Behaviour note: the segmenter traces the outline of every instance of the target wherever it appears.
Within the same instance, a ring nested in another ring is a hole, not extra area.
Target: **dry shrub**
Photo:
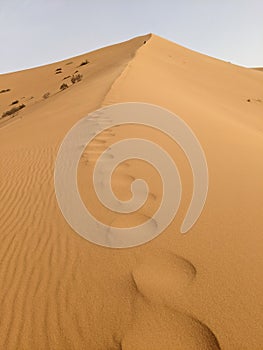
[[[9,87],[8,89],[4,89],[0,90],[0,94],[1,93],[9,92],[10,91]]]
[[[24,105],[26,104],[22,104],[16,107],[13,107],[13,108],[7,111],[6,111],[2,114],[2,118],[5,117],[9,116],[17,112],[21,109],[27,106]]]
[[[81,62],[82,63],[78,66],[83,66],[88,64],[90,62],[86,59],[85,61]]]
[[[47,91],[43,96],[44,99],[47,99],[50,95],[49,91],[48,93]]]
[[[81,81],[83,76],[80,74],[75,74],[77,75],[73,75],[71,78],[71,80],[72,84],[76,84],[74,83]]]
[[[61,92],[62,91],[68,88],[68,85],[65,83],[63,83],[60,87]]]

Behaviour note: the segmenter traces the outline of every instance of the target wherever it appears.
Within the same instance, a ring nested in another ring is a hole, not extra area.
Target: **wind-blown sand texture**
[[[263,161],[263,75],[260,71],[244,68],[194,52],[154,35],[146,35],[129,41],[57,63],[37,68],[0,76],[0,115],[16,106],[26,105],[18,111],[0,119],[0,232],[1,236],[0,255],[0,349],[8,350],[21,349],[153,350],[168,349],[204,350],[209,349],[242,350],[261,350],[263,345]],[[166,108],[185,120],[198,137],[207,157],[210,181],[207,201],[203,213],[192,229],[185,235],[178,233],[190,200],[193,186],[190,166],[180,148],[164,135],[148,127],[114,128],[101,134],[86,149],[79,165],[78,182],[82,197],[88,209],[103,222],[120,227],[131,226],[145,221],[157,209],[161,199],[161,179],[152,167],[141,161],[131,160],[116,169],[112,181],[113,188],[121,199],[130,199],[130,184],[135,177],[146,177],[150,190],[147,205],[135,214],[119,215],[107,211],[97,200],[89,180],[97,158],[104,149],[117,140],[127,137],[144,137],[162,145],[174,159],[179,169],[183,184],[182,203],[174,221],[162,234],[152,241],[139,247],[119,250],[97,246],[83,239],[68,226],[58,207],[54,190],[53,173],[56,156],[62,139],[75,123],[90,112],[107,105],[129,101],[147,102]],[[74,73],[83,75],[82,81],[72,84],[70,78]],[[69,87],[61,92],[59,87],[66,82]]]

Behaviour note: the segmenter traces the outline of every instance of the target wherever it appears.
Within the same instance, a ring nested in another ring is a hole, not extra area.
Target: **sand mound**
[[[0,212],[1,241],[0,252],[1,306],[0,329],[0,349],[14,349],[139,349],[261,349],[263,338],[262,296],[263,292],[262,227],[263,130],[262,117],[263,107],[262,72],[233,65],[189,50],[154,35],[148,35],[54,64],[0,76],[0,116],[18,106],[24,107],[0,118]],[[56,156],[62,139],[77,121],[98,108],[116,103],[129,101],[147,102],[169,109],[187,122],[199,139],[204,149],[209,167],[210,185],[206,206],[199,220],[185,236],[179,230],[189,204],[193,186],[191,170],[182,150],[168,137],[149,127],[114,127],[100,134],[83,152],[78,171],[78,183],[83,201],[96,217],[111,225],[119,227],[141,223],[151,217],[160,204],[162,191],[160,176],[147,163],[134,160],[124,162],[114,173],[112,186],[117,196],[124,201],[131,197],[130,185],[134,179],[144,177],[151,191],[147,203],[136,214],[121,215],[108,211],[100,204],[88,179],[101,152],[117,141],[129,137],[146,138],[161,145],[177,163],[182,179],[183,195],[180,209],[171,225],[155,240],[136,248],[117,250],[97,246],[83,239],[68,226],[60,211],[55,197],[53,172]],[[81,81],[72,82],[72,77],[79,74]]]

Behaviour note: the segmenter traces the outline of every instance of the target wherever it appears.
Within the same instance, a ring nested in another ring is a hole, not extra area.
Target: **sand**
[[[0,232],[1,236],[0,257],[0,349],[48,349],[129,350],[192,349],[261,350],[263,342],[263,238],[262,234],[263,222],[263,161],[263,74],[259,71],[241,67],[194,52],[154,35],[147,35],[54,64],[0,76],[0,90],[11,89],[0,93],[0,115],[14,106],[26,105],[18,113],[0,119]],[[78,169],[78,183],[83,200],[90,211],[99,219],[108,224],[119,227],[131,226],[143,222],[154,213],[161,201],[161,178],[146,162],[132,160],[120,166],[114,173],[112,184],[117,196],[124,200],[130,198],[130,184],[135,177],[146,177],[151,192],[146,205],[134,214],[120,215],[107,211],[98,201],[89,180],[97,158],[106,147],[125,137],[142,137],[160,144],[174,159],[182,176],[183,194],[181,206],[174,220],[162,234],[147,244],[129,249],[111,249],[95,245],[82,238],[70,228],[59,210],[54,189],[54,164],[61,141],[75,123],[90,112],[115,103],[132,101],[152,103],[166,108],[185,120],[197,136],[206,154],[210,177],[208,197],[204,210],[198,221],[186,235],[180,234],[180,227],[191,198],[193,182],[190,168],[181,149],[163,134],[148,127],[115,127],[101,134],[85,150]],[[70,78],[74,73],[84,75],[80,82],[72,84]],[[62,92],[59,87],[66,82],[69,87]],[[42,98],[49,91],[49,98]],[[79,65],[87,60],[89,64]]]

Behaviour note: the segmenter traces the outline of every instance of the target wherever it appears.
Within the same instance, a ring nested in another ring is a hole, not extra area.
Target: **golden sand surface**
[[[150,34],[57,63],[18,72],[0,75],[0,90],[9,90],[0,93],[0,116],[15,106],[26,105],[16,113],[0,118],[0,286],[0,349],[7,350],[67,350],[136,350],[199,350],[213,349],[236,350],[261,350],[263,346],[263,160],[263,74],[259,71],[238,66],[194,52],[157,36]],[[98,200],[90,182],[95,162],[102,151],[118,140],[132,136],[151,140],[161,145],[177,163],[182,179],[183,194],[180,208],[174,220],[160,236],[144,245],[127,249],[112,249],[94,245],[77,234],[66,222],[58,207],[54,186],[54,167],[57,153],[64,136],[76,122],[94,110],[120,102],[146,102],[166,108],[182,118],[196,134],[206,154],[209,172],[209,188],[207,200],[200,218],[188,233],[183,235],[179,230],[191,197],[193,186],[191,170],[182,150],[165,135],[147,126],[115,127],[102,133],[86,148],[78,167],[78,185],[84,202],[93,215],[107,224],[119,227],[133,226],[143,222],[156,211],[161,201],[162,189],[160,175],[145,161],[131,160],[117,168],[113,175],[112,186],[117,196],[123,200],[131,198],[130,185],[133,179],[143,177],[148,183],[151,192],[146,204],[134,214],[120,215],[106,210]],[[82,80],[72,85],[71,76],[81,74]],[[59,89],[63,83],[69,86],[64,90]]]

